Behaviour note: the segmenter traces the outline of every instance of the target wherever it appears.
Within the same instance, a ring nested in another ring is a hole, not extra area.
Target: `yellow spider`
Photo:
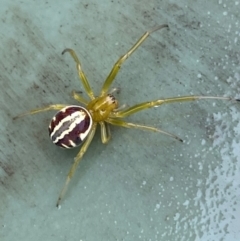
[[[107,144],[111,137],[110,133],[109,124],[122,127],[130,128],[134,128],[156,132],[159,132],[172,137],[182,142],[182,139],[172,134],[157,128],[133,123],[126,122],[123,118],[127,117],[137,112],[150,108],[164,104],[176,102],[191,101],[202,99],[210,99],[233,100],[238,101],[240,100],[228,97],[204,96],[189,96],[175,97],[144,102],[128,108],[124,106],[119,107],[117,99],[112,94],[118,89],[114,89],[109,92],[109,89],[115,78],[121,66],[124,62],[146,39],[152,33],[163,28],[168,28],[167,23],[156,27],[144,33],[136,43],[131,47],[129,51],[118,59],[105,81],[103,85],[99,96],[95,96],[83,71],[78,57],[72,49],[65,49],[62,54],[69,52],[75,61],[79,77],[90,100],[87,100],[73,90],[72,94],[73,98],[85,106],[56,104],[47,106],[29,111],[16,116],[14,119],[29,115],[51,110],[59,110],[52,119],[49,126],[49,134],[53,143],[64,148],[73,148],[82,144],[81,148],[74,160],[74,162],[70,169],[65,183],[61,191],[56,205],[58,207],[66,191],[70,181],[73,176],[80,161],[87,150],[95,134],[98,124],[100,125],[101,131],[101,137],[102,143]]]

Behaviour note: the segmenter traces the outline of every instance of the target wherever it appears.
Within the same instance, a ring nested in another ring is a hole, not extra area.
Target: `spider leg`
[[[114,108],[114,112],[117,112],[121,110],[126,109],[127,105],[128,104],[122,104],[122,105],[115,109]]]
[[[23,114],[18,115],[13,118],[14,120],[25,116],[28,115],[36,114],[36,113],[52,110],[60,110],[68,105],[58,104],[53,104],[55,105],[50,105],[43,107],[34,109],[27,112],[21,113]]]
[[[105,81],[102,88],[101,92],[101,96],[105,95],[108,91],[110,86],[115,78],[121,66],[130,55],[145,41],[150,34],[154,32],[163,28],[168,27],[167,23],[154,28],[144,33],[136,43],[132,46],[128,52],[119,58],[113,67],[111,71]]]
[[[64,54],[65,52],[69,52],[76,63],[76,65],[78,72],[80,80],[81,80],[86,92],[87,92],[88,95],[93,101],[94,97],[95,99],[94,94],[86,77],[86,76],[83,71],[82,68],[81,64],[75,52],[74,51],[74,50],[68,48],[66,49],[61,53]]]
[[[112,89],[107,93],[110,94],[114,94],[116,92],[118,94],[119,94],[121,89],[118,87],[116,87]]]
[[[67,190],[69,184],[73,176],[80,161],[87,150],[94,136],[96,131],[97,125],[98,124],[94,123],[92,128],[86,140],[83,144],[79,152],[76,157],[75,156],[74,162],[71,167],[67,176],[67,178],[63,187],[60,193],[56,206],[58,207]]]
[[[127,128],[133,128],[145,130],[156,132],[158,132],[169,136],[181,142],[183,142],[183,140],[177,136],[168,132],[162,130],[154,127],[142,125],[137,124],[133,123],[125,122],[124,120],[113,118],[109,118],[105,121],[107,122],[113,125],[114,125]]]
[[[156,107],[161,106],[159,105],[177,102],[194,101],[204,99],[214,99],[219,100],[240,101],[240,99],[235,99],[230,97],[226,97],[208,96],[183,96],[181,97],[175,97],[163,99],[156,100],[154,101],[144,102],[133,106],[124,110],[116,112],[114,112],[110,115],[113,117],[123,118],[131,115],[135,113],[149,108]]]
[[[110,129],[108,124],[102,121],[103,122],[99,122],[101,129],[101,139],[103,144],[107,144],[111,138],[111,136]],[[107,125],[107,129],[106,127]]]
[[[88,103],[89,102],[85,99],[75,91],[72,91],[72,97],[79,102],[85,105],[85,107]]]

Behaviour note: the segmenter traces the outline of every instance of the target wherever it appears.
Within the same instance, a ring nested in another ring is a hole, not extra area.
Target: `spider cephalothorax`
[[[65,183],[58,198],[57,205],[58,206],[66,191],[69,183],[80,161],[87,150],[95,134],[98,123],[101,129],[101,138],[103,143],[107,143],[110,139],[111,135],[110,134],[109,124],[129,128],[134,128],[162,133],[172,137],[182,142],[182,139],[170,133],[154,127],[127,122],[123,119],[126,117],[143,110],[164,104],[177,102],[192,101],[202,99],[209,99],[232,100],[238,101],[240,100],[228,97],[204,96],[189,96],[175,97],[144,102],[140,103],[128,108],[118,107],[118,103],[112,94],[114,91],[109,92],[109,89],[121,66],[124,62],[147,38],[151,33],[169,26],[164,24],[144,33],[140,39],[134,44],[126,54],[120,57],[111,70],[102,87],[100,95],[96,97],[93,92],[85,75],[82,69],[81,64],[75,52],[71,49],[65,49],[62,54],[69,52],[75,61],[80,79],[81,79],[83,86],[90,100],[85,99],[74,91],[72,94],[74,99],[79,102],[85,107],[78,105],[68,105],[56,104],[32,110],[15,117],[15,119],[29,114],[33,114],[50,110],[59,110],[52,119],[49,126],[49,134],[53,143],[64,148],[72,148],[82,144],[79,152],[75,158],[72,166],[69,172]]]
[[[103,96],[98,97],[88,103],[87,108],[91,114],[94,122],[100,122],[106,120],[111,114],[113,112],[118,109],[118,103],[114,96],[112,94],[108,94]]]

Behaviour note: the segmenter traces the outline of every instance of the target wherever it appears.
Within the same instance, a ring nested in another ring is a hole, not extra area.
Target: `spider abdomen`
[[[76,106],[72,105],[73,106],[68,106],[60,110],[52,119],[49,125],[49,136],[53,143],[61,147],[66,148],[73,148],[80,145],[85,139],[91,129],[92,125],[92,118],[89,112],[84,108],[80,106]]]

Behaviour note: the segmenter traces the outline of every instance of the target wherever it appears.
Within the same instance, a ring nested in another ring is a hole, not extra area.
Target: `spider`
[[[156,31],[164,28],[168,28],[168,24],[163,24],[145,32],[135,44],[130,48],[128,52],[119,58],[104,82],[99,96],[96,96],[93,91],[82,68],[81,64],[74,50],[68,48],[63,51],[62,54],[69,52],[75,62],[79,77],[90,100],[87,100],[74,90],[72,93],[72,97],[86,107],[78,105],[73,105],[55,104],[31,110],[14,117],[14,119],[29,115],[51,110],[57,110],[57,112],[50,122],[49,129],[49,135],[53,143],[63,148],[73,148],[82,145],[70,169],[57,201],[56,207],[58,207],[66,192],[69,184],[73,176],[80,161],[87,150],[96,132],[99,123],[101,130],[101,139],[103,144],[108,143],[111,137],[109,125],[113,125],[128,128],[135,128],[143,130],[147,130],[164,134],[169,136],[183,143],[183,140],[175,135],[157,128],[128,122],[124,120],[124,118],[143,110],[164,104],[168,104],[176,102],[193,101],[203,99],[208,99],[231,100],[240,101],[240,99],[236,99],[229,97],[205,96],[185,96],[160,99],[140,103],[131,107],[119,106],[118,102],[113,94],[118,89],[109,90],[121,66],[130,55],[147,39],[149,35]]]

